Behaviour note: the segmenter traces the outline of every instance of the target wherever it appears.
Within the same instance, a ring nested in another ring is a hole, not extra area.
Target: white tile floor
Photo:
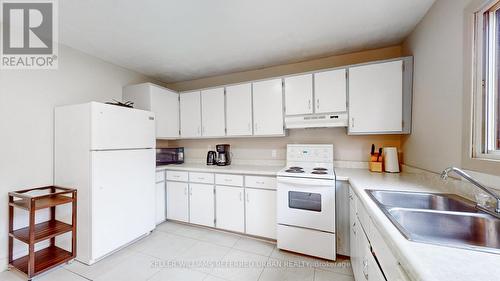
[[[124,249],[90,266],[75,261],[70,264],[53,270],[33,280],[40,281],[84,281],[88,280],[105,281],[214,281],[220,280],[233,281],[280,281],[288,280],[333,281],[354,281],[350,264],[348,260],[337,260],[337,262],[329,262],[284,251],[278,250],[274,244],[268,242],[210,229],[170,222],[166,222],[158,226],[152,234]],[[0,281],[18,281],[26,279],[15,271],[0,272]]]

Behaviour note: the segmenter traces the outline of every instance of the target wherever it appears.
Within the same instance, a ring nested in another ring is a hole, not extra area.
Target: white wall
[[[449,165],[461,166],[463,106],[463,47],[464,9],[471,0],[438,0],[432,7],[403,45],[405,53],[414,57],[413,127],[412,134],[403,139],[403,148],[405,156],[405,164],[434,172],[440,172]]]
[[[34,70],[30,71],[8,70],[0,70],[0,246],[0,271],[4,269],[7,263],[8,217],[7,192],[16,190],[53,184],[53,111],[55,106],[60,105],[93,101],[109,101],[113,99],[121,100],[122,86],[129,84],[150,81],[147,77],[100,60],[64,46],[59,47],[59,70]]]

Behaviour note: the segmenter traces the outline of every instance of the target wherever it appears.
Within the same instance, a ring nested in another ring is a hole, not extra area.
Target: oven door
[[[335,180],[282,177],[277,177],[277,220],[278,224],[301,227],[335,233]]]

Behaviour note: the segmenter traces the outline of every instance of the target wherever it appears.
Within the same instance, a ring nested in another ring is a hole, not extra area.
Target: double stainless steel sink
[[[376,190],[367,190],[368,194],[390,220],[407,239],[412,241],[428,243],[488,252],[500,254],[500,219],[477,209],[475,203],[459,196],[448,194],[409,192]]]

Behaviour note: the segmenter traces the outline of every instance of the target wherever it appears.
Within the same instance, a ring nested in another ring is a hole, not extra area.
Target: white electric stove
[[[278,248],[335,261],[336,256],[335,245],[335,184],[336,180],[334,168],[333,145],[315,145],[289,144],[287,148],[287,167],[278,172],[277,183],[277,244]]]

